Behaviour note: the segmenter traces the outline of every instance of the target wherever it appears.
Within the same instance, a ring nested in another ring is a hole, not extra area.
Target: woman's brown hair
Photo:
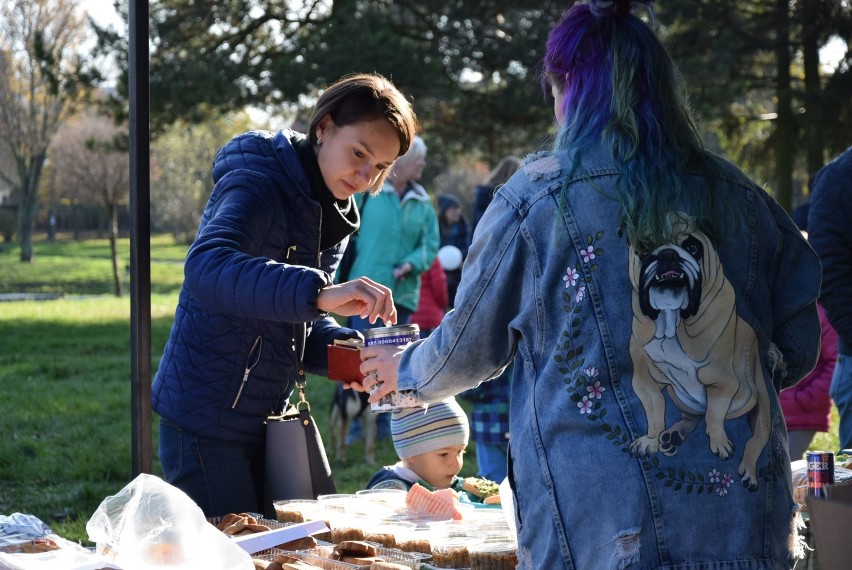
[[[417,118],[409,102],[390,80],[379,74],[354,74],[345,76],[324,89],[315,106],[309,123],[308,134],[309,142],[313,145],[317,144],[316,130],[319,122],[328,114],[336,126],[340,127],[360,122],[372,121],[383,118],[389,121],[399,136],[400,149],[398,156],[404,155],[409,149],[417,128]]]

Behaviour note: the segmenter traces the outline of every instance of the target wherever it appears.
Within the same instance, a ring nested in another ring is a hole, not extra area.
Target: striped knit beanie
[[[399,458],[404,459],[417,455],[455,445],[467,445],[470,431],[466,414],[453,397],[441,402],[429,404],[425,411],[420,407],[393,412],[390,423],[390,428],[394,446]]]

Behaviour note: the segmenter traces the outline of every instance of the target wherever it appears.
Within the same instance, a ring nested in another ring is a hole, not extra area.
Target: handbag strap
[[[309,468],[315,496],[337,492],[320,434],[310,413],[310,404],[306,398],[305,393],[306,379],[296,383],[299,394],[299,400],[295,405],[299,414],[299,420],[304,430],[308,449]]]
[[[310,413],[310,404],[306,397],[306,379],[301,380],[296,382],[296,387],[298,391],[299,398],[295,405],[295,407],[299,410],[300,414],[304,408],[309,415]]]

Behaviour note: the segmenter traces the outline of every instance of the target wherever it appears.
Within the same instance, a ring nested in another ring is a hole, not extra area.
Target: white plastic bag
[[[0,515],[0,570],[53,570],[59,568],[66,570],[94,570],[117,569],[118,567],[108,563],[80,545],[64,539],[57,535],[44,523],[33,515],[14,512],[11,516]]]
[[[202,511],[185,493],[152,475],[141,474],[117,494],[104,499],[87,524],[88,538],[97,545],[97,553],[113,561],[124,570],[147,570],[165,567],[175,570],[203,568],[207,570],[253,570],[254,566],[248,553],[232,542],[230,538],[207,521]]]

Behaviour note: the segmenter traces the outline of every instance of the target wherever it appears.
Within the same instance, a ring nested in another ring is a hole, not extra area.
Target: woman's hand
[[[410,262],[406,262],[401,265],[394,268],[393,271],[393,277],[396,279],[404,279],[408,277],[412,271],[413,267]]]
[[[352,316],[356,315],[367,320],[373,325],[379,317],[388,325],[396,324],[397,318],[391,290],[387,287],[362,276],[354,280],[336,285],[331,285],[322,289],[317,298],[317,307],[320,311],[337,314],[343,316]]]
[[[367,391],[371,393],[369,400],[371,403],[379,401],[383,396],[397,389],[399,360],[406,346],[377,345],[363,348],[360,352],[362,363],[360,367],[361,372],[365,377],[361,385],[361,391]]]

